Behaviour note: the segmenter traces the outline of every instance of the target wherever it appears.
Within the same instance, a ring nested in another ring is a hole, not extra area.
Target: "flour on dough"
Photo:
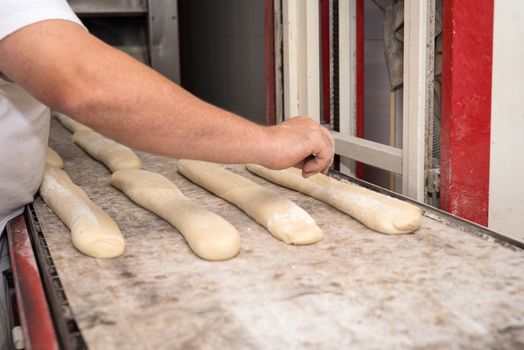
[[[73,183],[66,172],[58,168],[46,167],[43,180],[39,191],[42,198],[49,207],[63,222],[71,231],[72,244],[82,253],[97,258],[111,258],[123,255],[125,248],[125,241],[117,225],[109,215],[90,200],[82,189]]]
[[[400,234],[413,232],[421,226],[422,218],[422,212],[418,207],[391,197],[369,190],[353,184],[344,183],[322,174],[317,174],[307,178],[302,177],[300,170],[293,168],[282,170],[271,170],[258,165],[248,165],[246,169],[270,181],[294,190],[301,192],[333,206],[341,211],[350,215],[370,228],[378,232],[388,234]]]
[[[305,211],[293,202],[268,189],[263,187],[244,177],[229,171],[216,164],[201,161],[179,160],[177,164],[178,171],[193,182],[208,190],[218,196],[234,204],[259,223],[268,229],[273,236],[287,243],[300,245],[314,243],[322,239],[323,234],[313,218]]]
[[[136,169],[123,169],[114,173],[111,178],[111,184],[123,192],[132,200],[139,205],[153,212],[173,225],[183,235],[193,252],[202,258],[208,260],[224,260],[229,259],[237,255],[240,249],[240,238],[236,229],[226,220],[214,213],[198,205],[183,195],[176,185],[161,175],[148,171]]]
[[[132,168],[137,169],[141,168],[141,162],[135,153],[129,148],[125,146],[107,138],[92,130],[79,130],[73,136],[73,141],[86,151],[89,155],[105,164],[110,170],[112,172],[119,170]]]
[[[64,163],[62,159],[59,154],[50,147],[47,148],[46,157],[46,166],[58,168],[62,168],[64,167]]]
[[[80,130],[91,130],[90,128],[63,114],[55,111],[56,112],[53,112],[54,116],[59,120],[61,124],[73,134]]]

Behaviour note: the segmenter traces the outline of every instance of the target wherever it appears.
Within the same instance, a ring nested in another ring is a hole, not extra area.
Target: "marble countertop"
[[[291,246],[275,239],[263,228],[234,206],[195,185],[177,173],[175,160],[137,152],[146,170],[158,172],[175,183],[185,195],[230,221],[241,234],[241,252],[236,258],[223,262],[210,262],[199,259],[189,248],[177,230],[155,215],[136,205],[109,184],[110,172],[71,142],[71,134],[53,120],[49,144],[65,159],[65,169],[77,185],[81,186],[91,199],[110,214],[120,226],[127,243],[125,255],[105,261],[84,256],[72,246],[69,231],[38,197],[35,203],[35,209],[63,286],[85,341],[91,349],[341,349],[435,349],[490,348],[515,349],[524,347],[524,252],[452,227],[429,216],[424,217],[423,225],[415,234],[392,236],[375,233],[350,217],[314,199],[270,183],[249,173],[241,165],[228,168],[278,192],[297,203],[312,215],[324,232],[325,238],[317,244],[306,246]]]

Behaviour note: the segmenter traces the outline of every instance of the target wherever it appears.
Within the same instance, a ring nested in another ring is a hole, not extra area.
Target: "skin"
[[[196,159],[222,163],[256,163],[274,169],[280,169],[295,166],[302,168],[304,177],[320,172],[327,172],[332,162],[334,150],[333,139],[328,131],[307,117],[293,118],[276,126],[260,126],[236,115],[211,105],[199,99],[145,65],[104,43],[73,22],[61,20],[47,20],[24,27],[0,41],[0,70],[11,80],[17,83],[36,98],[53,109],[61,112],[123,144],[152,153],[177,158]]]

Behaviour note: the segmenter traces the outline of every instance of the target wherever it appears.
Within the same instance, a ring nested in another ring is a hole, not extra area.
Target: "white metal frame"
[[[308,115],[319,123],[320,119],[320,64],[319,45],[320,41],[319,26],[319,0],[283,0],[283,32],[284,50],[283,55],[284,73],[284,119],[300,115]]]
[[[403,175],[403,193],[419,201],[424,201],[425,159],[425,120],[432,111],[431,99],[432,89],[433,49],[428,40],[433,40],[434,0],[405,0],[404,5],[405,23],[404,84],[403,149],[381,144],[355,137],[356,103],[355,65],[356,39],[355,0],[339,0],[339,11],[340,95],[340,133],[334,132],[336,143],[336,153],[344,158],[348,158],[399,174]],[[283,0],[284,80],[284,102],[286,119],[293,115],[306,114],[319,121],[320,117],[319,26],[319,11],[318,0]],[[351,172],[351,164],[343,162],[343,170]]]
[[[339,92],[340,96],[339,101],[339,128],[341,136],[352,136],[356,135],[356,1],[343,0],[338,2],[339,22],[339,34],[338,38],[339,56],[348,59],[339,59]],[[337,152],[340,156],[340,168],[341,172],[351,175],[355,175],[355,158],[349,158],[344,156],[344,154],[354,154],[352,153],[342,153],[337,148]]]
[[[402,185],[404,194],[420,202],[424,202],[425,192],[426,155],[425,147],[431,143],[427,139],[426,122],[433,111],[432,100],[433,95],[434,29],[434,18],[435,0],[409,0],[404,2],[404,42],[409,44],[404,46],[404,86],[403,103],[404,107],[403,124],[403,170]]]
[[[371,165],[394,173],[401,174],[402,172],[402,159],[403,157],[402,150],[398,148],[385,145],[354,136],[346,135],[336,132],[332,132],[335,138],[335,146],[337,154],[344,154],[351,155],[351,159]]]
[[[339,56],[347,59],[340,59],[339,66],[339,88],[340,96],[339,109],[341,117],[339,127],[341,135],[356,135],[356,61],[355,57],[356,49],[356,1],[343,0],[339,2],[339,38],[338,42],[339,50]]]

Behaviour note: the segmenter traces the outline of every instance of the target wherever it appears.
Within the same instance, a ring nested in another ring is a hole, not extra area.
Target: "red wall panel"
[[[445,0],[444,4],[443,23],[443,47],[441,153],[441,208],[451,213],[483,225],[488,225],[489,174],[492,64],[493,25],[493,14],[494,0]]]

